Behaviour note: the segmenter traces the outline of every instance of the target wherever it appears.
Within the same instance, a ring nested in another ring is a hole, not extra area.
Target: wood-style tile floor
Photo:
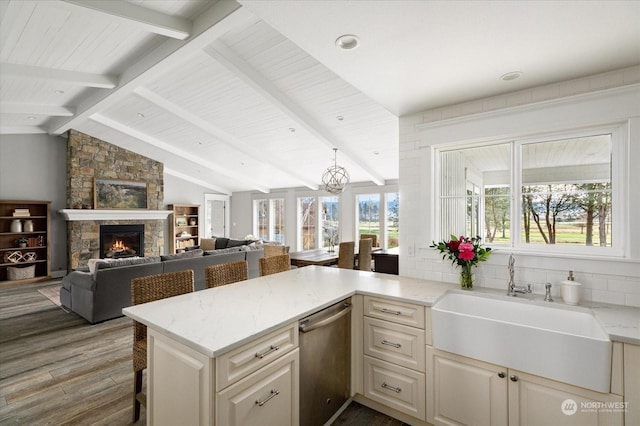
[[[131,424],[133,377],[131,359],[132,326],[130,319],[124,317],[92,325],[75,314],[65,312],[36,290],[53,285],[52,281],[5,288],[0,288],[0,425],[93,425],[118,426]],[[354,402],[342,414],[332,425],[338,426],[399,426],[403,423]],[[138,424],[146,424],[144,407]]]

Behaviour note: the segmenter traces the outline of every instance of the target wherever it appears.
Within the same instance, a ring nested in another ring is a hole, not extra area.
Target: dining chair
[[[349,269],[354,269],[354,260],[355,242],[351,241],[349,242],[342,242],[339,244],[338,263],[338,268]]]
[[[364,238],[359,241],[358,262],[358,269],[362,271],[371,271],[372,256],[371,256],[373,240],[369,238]]]
[[[264,257],[270,257],[285,254],[285,246],[283,245],[278,245],[265,244],[263,247],[264,253]]]
[[[192,292],[194,291],[194,270],[184,270],[135,278],[131,280],[131,294],[132,304],[136,305]],[[147,329],[145,325],[133,320],[133,350],[134,390],[133,397],[134,401],[133,420],[134,424],[139,418],[141,404],[146,406],[146,397],[142,390],[143,371],[147,366]]]
[[[259,260],[260,276],[270,275],[273,274],[290,270],[291,269],[290,258],[288,254],[260,258]]]
[[[372,241],[372,247],[377,247],[378,245],[377,238],[378,240],[378,235],[374,234],[361,234],[360,237],[361,241],[363,239],[371,239]]]
[[[236,262],[232,262],[208,266],[205,270],[205,274],[206,288],[211,288],[234,283],[248,279],[248,265],[247,261],[238,261]]]

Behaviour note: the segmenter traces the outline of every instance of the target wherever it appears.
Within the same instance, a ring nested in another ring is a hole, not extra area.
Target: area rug
[[[55,285],[53,286],[45,287],[37,290],[40,293],[64,311],[70,313],[65,307],[61,305],[60,298],[60,285]]]

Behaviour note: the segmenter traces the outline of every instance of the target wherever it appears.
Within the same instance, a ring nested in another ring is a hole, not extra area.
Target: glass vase
[[[462,268],[461,272],[460,279],[461,288],[464,289],[471,290],[473,287],[473,278],[472,265],[463,265]]]

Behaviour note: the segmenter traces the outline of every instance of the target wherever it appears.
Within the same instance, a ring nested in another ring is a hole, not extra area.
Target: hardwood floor
[[[92,325],[73,313],[67,313],[36,290],[55,284],[47,282],[0,289],[0,425],[93,425],[118,426],[131,424],[133,375],[131,361],[132,324],[130,319],[124,317]],[[403,423],[353,402],[332,425],[338,426],[399,426]],[[143,407],[138,425],[147,423]]]

